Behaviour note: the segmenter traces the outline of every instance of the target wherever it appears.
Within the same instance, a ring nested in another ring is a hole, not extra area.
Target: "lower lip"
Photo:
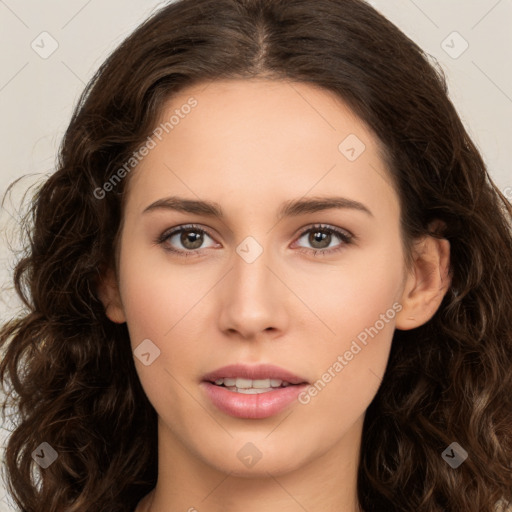
[[[260,419],[269,417],[279,413],[296,400],[299,393],[307,387],[307,384],[293,385],[258,394],[244,394],[231,391],[222,386],[218,386],[210,382],[202,381],[201,385],[214,405],[223,412],[233,417],[249,419]]]

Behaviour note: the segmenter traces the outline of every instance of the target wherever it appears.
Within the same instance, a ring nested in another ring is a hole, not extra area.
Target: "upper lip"
[[[305,379],[277,366],[269,364],[252,365],[232,364],[220,368],[208,373],[203,376],[203,381],[213,382],[218,379],[225,378],[241,378],[254,380],[273,379],[279,379],[287,382],[291,384],[297,384],[308,383]]]

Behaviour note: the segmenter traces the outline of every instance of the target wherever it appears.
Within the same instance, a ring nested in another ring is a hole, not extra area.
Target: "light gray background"
[[[58,147],[80,92],[107,55],[148,15],[166,3],[154,0],[44,0],[0,0],[0,44],[2,48],[0,70],[0,138],[1,142],[0,195],[15,178],[27,174],[52,172]],[[493,178],[508,197],[512,199],[512,28],[512,0],[374,0],[370,2],[440,63],[447,77],[451,97],[473,139],[482,152]],[[18,312],[18,303],[11,290],[10,275],[15,256],[8,251],[6,240],[10,240],[16,226],[15,219],[21,195],[38,177],[24,179],[16,188],[12,198],[0,212],[2,235],[0,242],[0,322]],[[5,491],[0,482],[0,512],[11,511]],[[0,443],[8,431],[8,424],[0,428]],[[56,44],[58,49],[48,55]]]

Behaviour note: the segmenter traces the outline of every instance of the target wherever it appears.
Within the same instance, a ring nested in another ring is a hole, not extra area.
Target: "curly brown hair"
[[[401,203],[403,236],[406,247],[426,233],[450,240],[452,284],[432,320],[411,331],[395,331],[388,366],[381,386],[366,413],[358,476],[358,499],[365,510],[405,512],[492,512],[499,501],[512,502],[512,206],[491,180],[485,164],[448,97],[446,81],[441,69],[392,23],[362,0],[179,0],[156,12],[116,49],[97,72],[81,96],[61,146],[57,170],[39,188],[22,223],[29,242],[14,271],[14,285],[27,310],[1,327],[0,345],[5,354],[0,364],[0,381],[8,385],[6,402],[15,406],[18,420],[5,448],[8,490],[24,512],[128,512],[157,484],[157,415],[141,387],[134,363],[126,325],[109,322],[96,288],[106,269],[116,269],[116,252],[128,177],[116,184],[104,201],[98,192],[150,134],[166,100],[192,84],[226,78],[271,78],[310,83],[334,92],[370,127],[382,143]],[[44,440],[59,453],[58,461],[36,475],[31,454]],[[440,455],[455,439],[470,454],[466,461],[454,471]],[[429,225],[434,218],[444,221],[444,232],[430,233]]]

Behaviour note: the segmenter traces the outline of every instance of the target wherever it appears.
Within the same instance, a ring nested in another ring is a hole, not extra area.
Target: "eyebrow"
[[[321,211],[331,209],[350,209],[363,212],[372,217],[372,212],[363,204],[357,201],[341,197],[332,196],[330,197],[316,197],[305,199],[298,199],[285,202],[281,207],[276,218],[280,220],[285,217],[292,217]],[[187,199],[175,196],[170,196],[156,201],[145,208],[142,214],[157,210],[171,210],[217,218],[224,219],[225,217],[221,207],[218,203],[208,201]]]

